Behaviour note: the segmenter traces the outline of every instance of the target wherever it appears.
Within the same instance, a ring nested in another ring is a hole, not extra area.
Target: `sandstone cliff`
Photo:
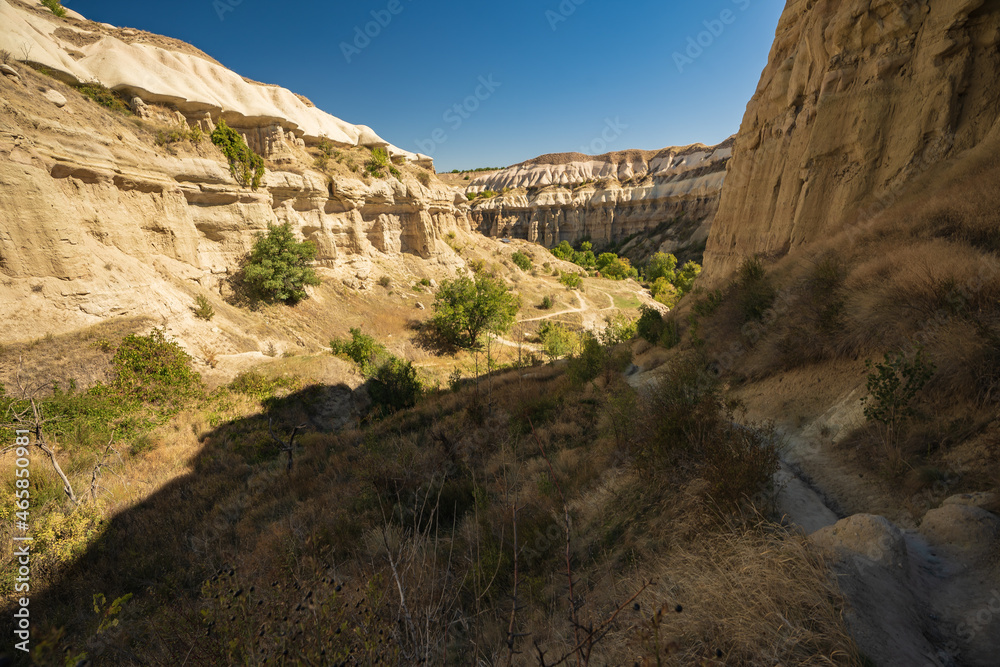
[[[225,158],[207,139],[163,144],[156,135],[164,129],[188,131],[190,107],[141,102],[145,118],[109,112],[57,79],[12,60],[0,75],[0,340],[8,341],[73,330],[115,315],[189,319],[193,295],[219,293],[258,233],[270,223],[290,222],[297,235],[317,243],[319,264],[327,279],[362,287],[378,278],[353,267],[370,259],[406,253],[440,263],[443,271],[460,262],[441,238],[450,231],[469,229],[468,207],[462,192],[439,183],[426,169],[398,152],[393,158],[400,177],[369,178],[359,168],[369,149],[346,144],[368,141],[344,124],[342,159],[320,171],[297,129],[283,130],[293,120],[273,118],[282,109],[253,113],[276,122],[275,131],[296,139],[266,152],[268,169],[261,188],[255,191],[240,187],[230,174]],[[60,30],[76,31],[97,25],[47,16],[15,0],[0,1],[5,41],[20,24],[35,27],[31,61],[59,52],[64,42],[53,36]],[[197,58],[174,49],[192,49],[160,37],[157,59]],[[249,139],[276,136],[265,127],[241,126]],[[208,78],[224,70],[205,60],[202,72]],[[112,63],[118,45],[94,60]],[[127,76],[144,78],[143,60]],[[165,80],[149,75],[150,89]]]
[[[233,72],[194,47],[178,40],[137,30],[89,21],[71,10],[62,20],[35,0],[0,0],[0,46],[18,59],[46,67],[57,77],[69,83],[96,81],[131,98],[138,97],[141,101],[167,104],[182,114],[189,124],[201,123],[207,131],[221,116],[233,127],[251,131],[247,138],[256,151],[268,158],[286,143],[302,145],[326,139],[339,146],[385,146],[394,157],[420,162],[428,168],[432,164],[429,157],[408,152],[391,145],[366,126],[350,124],[319,109],[306,99],[284,88],[250,81]]]
[[[716,211],[731,147],[731,139],[716,146],[695,145],[683,148],[669,148],[658,151],[625,151],[594,157],[576,153],[548,155],[473,179],[467,192],[475,194],[485,191],[502,193],[495,197],[475,200],[472,212],[475,227],[489,236],[511,236],[553,246],[564,240],[574,242],[588,236],[599,246],[618,242],[636,235],[659,232],[655,248],[643,248],[645,252],[675,249],[686,244],[704,240]]]
[[[908,181],[923,174],[931,177],[942,161],[985,142],[997,140],[997,120],[1000,115],[1000,4],[992,0],[917,0],[902,3],[885,0],[789,0],[781,18],[768,62],[738,133],[720,205],[706,251],[705,280],[722,281],[745,255],[760,253],[775,257],[864,221],[894,202]]]

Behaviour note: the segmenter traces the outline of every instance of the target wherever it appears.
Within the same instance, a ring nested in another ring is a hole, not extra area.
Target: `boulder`
[[[952,503],[927,512],[920,526],[920,531],[930,544],[946,552],[968,565],[987,562],[1000,554],[1000,518],[984,509],[969,505]]]
[[[810,539],[819,546],[834,551],[843,555],[860,556],[872,563],[880,565],[894,572],[905,573],[907,562],[907,549],[904,537],[899,528],[885,517],[866,514],[857,514],[841,520],[835,524],[818,530],[810,535]]]
[[[49,89],[44,92],[43,95],[46,99],[54,104],[58,107],[63,107],[67,102],[66,98],[59,92],[53,89]]]

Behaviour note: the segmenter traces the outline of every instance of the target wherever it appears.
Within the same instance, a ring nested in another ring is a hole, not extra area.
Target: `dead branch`
[[[269,417],[268,424],[268,428],[270,436],[279,447],[279,452],[283,452],[287,453],[287,464],[286,473],[290,474],[293,464],[294,438],[299,431],[306,428],[307,424],[303,424],[293,427],[287,446],[276,436],[272,428],[272,418]]]
[[[116,474],[107,460],[112,452],[116,455],[121,463],[121,457],[118,451],[112,445],[114,441],[114,432],[112,435],[103,453],[99,458],[92,471],[92,479],[89,493],[92,501],[96,502],[97,496],[97,490],[100,486],[98,482],[104,468],[108,468],[111,473]]]

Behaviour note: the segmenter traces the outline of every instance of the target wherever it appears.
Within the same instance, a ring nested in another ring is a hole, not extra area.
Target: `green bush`
[[[42,4],[46,7],[50,9],[52,13],[59,17],[66,17],[66,10],[61,4],[60,0],[42,0]]]
[[[546,295],[542,300],[538,308],[544,310],[550,310],[553,306],[553,301],[550,296]]]
[[[379,285],[385,288],[390,288],[392,281],[389,276],[381,276],[378,281]]]
[[[227,125],[221,117],[215,130],[211,134],[212,141],[221,151],[228,161],[231,173],[240,185],[244,187],[251,187],[254,191],[259,187],[265,171],[263,159],[249,148],[241,135]]]
[[[389,413],[415,405],[423,390],[415,369],[410,362],[394,356],[377,340],[356,328],[350,329],[351,338],[347,340],[338,339],[331,341],[331,348],[334,354],[354,361],[368,381],[367,389],[375,407]]]
[[[349,332],[351,336],[350,340],[336,339],[332,340],[330,344],[333,354],[350,360],[356,363],[364,375],[371,375],[391,356],[386,348],[373,337],[366,334],[357,328],[351,328]]]
[[[483,334],[501,335],[509,330],[520,307],[519,299],[502,280],[478,273],[474,280],[465,277],[443,282],[436,295],[434,306],[435,313],[431,321],[432,325],[445,340],[461,348],[471,349],[477,347]]]
[[[193,310],[196,317],[203,320],[209,321],[214,317],[215,313],[214,309],[208,299],[202,295],[197,295],[195,302],[195,306]]]
[[[381,147],[376,147],[371,150],[371,154],[365,165],[365,169],[368,174],[375,177],[381,177],[390,166],[390,158],[386,149]]]
[[[259,235],[242,269],[243,279],[252,296],[271,302],[296,303],[308,297],[305,286],[317,285],[321,282],[310,264],[316,257],[316,245],[309,241],[296,242],[289,223],[277,226],[269,226],[267,235]]]
[[[651,286],[650,291],[654,299],[670,308],[675,306],[680,297],[677,289],[667,278],[660,276]]]
[[[648,262],[645,269],[645,277],[648,282],[653,283],[660,279],[665,279],[667,283],[673,283],[676,277],[677,258],[672,254],[669,253],[657,252]]]
[[[643,305],[640,311],[641,315],[636,324],[636,331],[637,335],[652,344],[658,343],[665,329],[665,324],[662,316],[660,312],[652,307]]]
[[[638,272],[631,265],[630,261],[625,257],[621,257],[613,253],[607,252],[597,257],[596,264],[596,269],[605,277],[617,280],[638,277]]]
[[[618,312],[605,318],[606,325],[600,336],[602,344],[608,347],[612,347],[619,344],[629,342],[635,337],[637,329],[636,321],[623,313]]]
[[[132,111],[128,105],[120,98],[118,94],[104,86],[96,81],[92,81],[75,86],[75,89],[90,100],[109,110],[127,115],[133,115]]]
[[[562,323],[546,321],[540,326],[539,335],[543,350],[550,360],[565,357],[572,353],[577,344],[578,336],[566,328]]]
[[[569,289],[577,289],[581,286],[582,282],[581,278],[578,274],[566,272],[567,273],[561,273],[559,282],[564,285]]]
[[[111,386],[114,391],[147,403],[160,404],[177,403],[198,393],[201,387],[200,376],[191,368],[191,357],[175,342],[167,340],[162,329],[155,329],[147,336],[132,334],[123,339],[112,360],[116,377]]]
[[[899,430],[904,422],[915,414],[913,404],[915,397],[924,387],[935,372],[935,366],[924,357],[922,348],[918,348],[910,360],[903,352],[885,354],[883,362],[877,364],[867,359],[865,367],[869,369],[866,386],[869,394],[862,399],[865,417],[869,420],[880,423],[883,428],[883,443],[891,454],[897,454],[895,450]]]
[[[417,172],[417,179],[422,185],[426,187],[430,187],[432,179],[431,176],[431,172],[421,170]]]
[[[533,264],[531,258],[526,254],[520,251],[516,251],[512,256],[512,262],[522,270],[526,272],[530,270]]]
[[[388,360],[376,369],[369,379],[368,391],[373,403],[388,412],[394,412],[415,405],[422,393],[422,384],[412,363],[391,355]]]

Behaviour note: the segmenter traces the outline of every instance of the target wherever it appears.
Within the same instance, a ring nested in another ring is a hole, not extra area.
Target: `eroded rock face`
[[[290,223],[297,236],[316,243],[318,266],[334,268],[354,258],[407,253],[430,259],[452,253],[442,239],[451,230],[469,230],[468,207],[461,193],[431,178],[428,186],[419,183],[414,168],[401,166],[402,178],[366,179],[339,171],[332,176],[311,169],[312,157],[299,144],[284,142],[281,149],[270,162],[261,187],[255,191],[240,187],[230,174],[224,157],[208,140],[157,147],[150,130],[137,121],[107,112],[69,87],[26,69],[22,75],[31,86],[0,76],[0,340],[10,341],[37,337],[39,330],[59,334],[114,316],[164,317],[189,310],[192,288],[219,291],[259,234],[270,224]],[[39,89],[58,93],[65,106],[57,107]],[[154,120],[159,108],[150,104],[146,110]]]
[[[78,83],[96,81],[113,90],[128,94],[128,100],[138,96],[143,102],[168,104],[183,114],[191,125],[203,120],[207,113],[209,122],[222,117],[233,127],[251,129],[258,137],[248,137],[251,146],[266,156],[278,149],[271,144],[284,142],[286,134],[291,143],[305,141],[317,144],[323,138],[342,146],[383,146],[395,157],[430,167],[431,158],[391,146],[367,126],[350,124],[317,108],[309,101],[282,87],[254,82],[243,78],[192,46],[174,39],[137,30],[88,21],[74,11],[61,19],[36,3],[19,0],[0,0],[0,47],[46,67],[62,79]]]
[[[573,243],[587,236],[599,245],[682,222],[672,246],[683,245],[699,235],[704,239],[717,208],[727,162],[731,153],[731,140],[717,146],[708,147],[699,145],[654,151],[627,151],[595,157],[578,154],[549,155],[480,177],[471,182],[467,192],[474,194],[488,190],[502,194],[493,198],[476,200],[472,212],[475,228],[488,236],[522,238],[551,247],[565,240]]]
[[[864,221],[889,203],[902,186],[916,176],[933,170],[943,159],[980,144],[994,131],[1000,111],[1000,4],[984,0],[790,0],[781,18],[769,59],[738,133],[720,206],[706,251],[705,280],[720,281],[733,271],[743,256],[760,253],[774,256]]]

